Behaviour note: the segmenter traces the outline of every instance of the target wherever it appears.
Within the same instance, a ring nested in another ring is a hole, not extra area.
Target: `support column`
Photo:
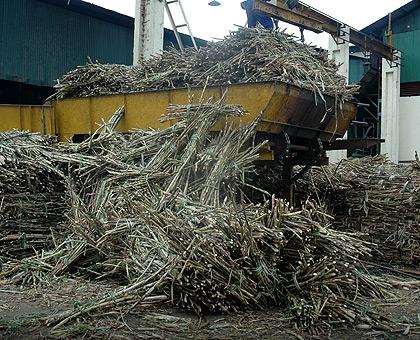
[[[383,58],[382,63],[382,90],[381,113],[381,138],[385,139],[385,143],[381,145],[381,154],[387,154],[390,160],[395,163],[399,162],[400,127],[400,82],[401,66],[395,64],[393,65]]]
[[[146,59],[159,52],[163,49],[164,29],[164,2],[161,0],[136,0],[135,19],[134,45],[133,58],[133,64],[137,66],[142,59]]]
[[[347,26],[342,26],[339,32],[339,36],[334,38],[330,35],[329,42],[329,54],[330,58],[340,65],[338,73],[346,78],[347,84],[349,77],[349,60],[350,55],[349,48],[350,28]],[[327,153],[329,158],[331,162],[337,162],[343,159],[347,158],[347,150],[334,150]],[[347,138],[347,134],[344,137],[345,140]]]

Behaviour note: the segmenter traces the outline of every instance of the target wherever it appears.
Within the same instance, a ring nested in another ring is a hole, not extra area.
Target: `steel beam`
[[[336,140],[336,141],[329,144],[326,144],[325,147],[328,150],[338,150],[359,149],[366,149],[380,144],[385,142],[385,140],[383,139],[368,138],[364,139],[360,139],[342,140]]]
[[[286,4],[279,3],[275,5],[259,0],[254,0],[254,10],[268,15],[274,18],[276,18],[288,23],[299,26],[316,33],[320,33],[324,31],[323,28],[323,23],[320,21],[298,13],[294,10],[290,10]]]
[[[255,10],[283,21],[306,29],[316,33],[327,32],[335,37],[339,37],[365,50],[390,61],[395,61],[397,57],[396,49],[371,36],[350,27],[349,35],[345,37],[340,37],[340,28],[349,26],[307,5],[300,3],[292,10],[287,7],[287,0],[277,0],[276,4],[270,4],[260,0],[254,0],[254,10]]]

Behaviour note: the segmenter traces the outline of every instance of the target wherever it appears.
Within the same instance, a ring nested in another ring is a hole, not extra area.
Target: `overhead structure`
[[[343,40],[353,44],[361,48],[365,51],[372,53],[389,61],[394,63],[398,62],[399,55],[397,50],[392,47],[373,37],[357,30],[336,19],[333,18],[301,2],[297,3],[292,10],[289,5],[289,0],[274,0],[270,3],[260,0],[254,0],[254,10],[255,10],[280,20],[317,33],[325,32],[330,34],[335,38]],[[348,27],[348,32],[342,29]]]
[[[301,2],[288,0],[273,0],[269,3],[261,0],[254,0],[254,10],[285,22],[316,33],[326,32],[330,34],[329,50],[331,58],[337,61],[340,65],[339,73],[348,79],[349,69],[349,43],[354,44],[367,53],[375,55],[383,59],[382,90],[382,136],[386,139],[381,153],[388,153],[392,160],[398,162],[398,151],[399,147],[396,143],[399,118],[399,103],[400,61],[401,55],[399,51],[391,46],[393,40],[388,38],[388,44],[381,41],[372,36],[359,31]],[[347,156],[345,151],[339,151],[329,152],[328,156],[333,161],[339,161]],[[344,144],[353,142],[345,139],[340,142]]]

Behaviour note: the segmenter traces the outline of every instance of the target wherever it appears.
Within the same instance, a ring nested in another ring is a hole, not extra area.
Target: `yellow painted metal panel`
[[[55,115],[54,108],[50,106],[38,106],[4,105],[0,105],[0,131],[8,131],[15,129],[24,131],[37,132],[44,134],[54,135],[56,133],[55,126]]]
[[[59,136],[62,135],[71,136],[75,134],[86,134],[92,131],[92,128],[90,116],[91,112],[90,105],[90,98],[74,98],[61,101],[57,101],[55,104],[56,122],[57,133]]]
[[[245,123],[254,119],[263,113],[263,119],[257,129],[264,132],[273,133],[278,133],[287,128],[288,132],[296,137],[311,139],[320,134],[320,128],[322,131],[321,136],[325,141],[330,139],[335,132],[337,137],[344,134],[348,126],[349,121],[354,118],[355,108],[354,104],[347,104],[342,117],[338,115],[339,121],[336,129],[335,117],[329,117],[324,125],[325,105],[320,99],[316,100],[312,92],[282,83],[266,82],[264,83],[235,84],[221,87],[215,86],[206,88],[203,93],[203,88],[164,90],[130,94],[59,100],[56,104],[57,122],[57,133],[61,136],[68,136],[72,134],[87,134],[93,132],[103,120],[107,120],[118,107],[125,105],[125,115],[119,127],[119,131],[127,132],[133,129],[146,129],[151,128],[158,129],[166,127],[169,123],[162,124],[160,120],[161,116],[166,110],[169,104],[186,104],[190,102],[197,103],[201,99],[207,100],[211,98],[218,101],[224,93],[227,103],[240,105],[251,114],[240,119],[229,119],[236,127],[240,122]],[[333,107],[335,103],[333,98],[328,98],[328,106]],[[224,126],[225,120],[216,125],[213,129],[219,129]],[[325,124],[329,132],[325,132]]]
[[[1,105],[0,108],[0,130],[3,131],[9,131],[13,129],[21,129],[20,108],[19,106],[15,106]]]
[[[55,105],[57,116],[57,133],[61,136],[68,136],[72,134],[88,134],[94,131],[102,121],[106,120],[121,106],[125,105],[125,115],[117,130],[125,132],[134,129],[159,129],[169,126],[168,122],[160,123],[161,115],[165,113],[169,104],[185,104],[189,102],[198,103],[200,99],[209,100],[207,99],[219,100],[226,89],[219,87],[208,87],[203,94],[203,89],[176,89],[168,91],[158,91],[108,96],[58,100]],[[256,118],[265,108],[272,95],[274,87],[273,83],[259,85],[249,84],[230,86],[226,96],[226,103],[239,104],[252,114],[243,118],[244,123]],[[235,120],[236,125],[240,120]]]
[[[243,85],[230,87],[227,89],[226,98],[227,103],[241,105],[246,111],[250,113],[249,115],[242,117],[241,121],[244,123],[248,123],[257,118],[261,114],[269,114],[269,112],[265,112],[268,104],[273,95],[274,85],[270,83],[264,83],[260,84],[255,84],[255,86],[250,86],[250,84],[245,84]],[[237,119],[234,121],[239,122],[239,120]]]
[[[160,123],[161,115],[165,113],[170,102],[170,91],[158,91],[154,92],[147,92],[140,94],[131,94],[126,96],[125,132],[134,129],[147,129],[151,128],[156,129],[160,129],[169,125]]]
[[[174,123],[170,122],[160,123],[161,118],[170,104],[186,104],[190,102],[197,104],[202,100],[206,101],[210,98],[217,102],[223,95],[226,103],[242,106],[249,114],[239,119],[235,117],[224,119],[214,126],[212,130],[219,130],[223,128],[227,121],[235,127],[250,122],[262,114],[262,118],[257,128],[260,132],[277,134],[284,130],[292,137],[312,140],[318,136],[325,141],[332,141],[344,134],[356,113],[356,106],[351,103],[346,103],[341,111],[335,112],[335,103],[334,98],[327,98],[327,103],[315,98],[312,92],[282,83],[270,82],[263,83],[237,84],[226,86],[215,86],[206,88],[180,89],[155,91],[127,94],[80,98],[73,98],[56,101],[53,106],[22,106],[0,105],[0,131],[6,131],[16,129],[49,134],[57,134],[60,141],[71,140],[74,135],[88,135],[98,129],[99,125],[108,120],[115,111],[121,106],[125,106],[125,114],[117,129],[121,132],[128,132],[134,129],[162,129]],[[273,160],[273,150],[268,148],[260,153],[260,160]],[[327,106],[330,110],[328,115],[324,114]]]
[[[94,97],[90,98],[89,125],[89,131],[86,131],[86,133],[93,132],[97,130],[102,123],[108,121],[114,112],[120,107],[125,105],[125,95],[117,95],[115,96]],[[118,131],[126,131],[125,123],[124,118],[120,123],[118,127]]]

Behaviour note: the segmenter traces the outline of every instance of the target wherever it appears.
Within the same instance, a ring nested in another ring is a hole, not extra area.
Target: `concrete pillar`
[[[350,58],[349,43],[348,41],[350,37],[350,28],[347,26],[342,27],[341,31],[342,37],[337,37],[334,39],[331,35],[329,38],[329,52],[330,58],[336,61],[336,63],[341,64],[338,73],[345,77],[348,83],[349,73],[349,62]]]
[[[345,77],[348,84],[349,74],[349,67],[350,57],[349,44],[348,39],[349,41],[350,28],[347,26],[342,26],[340,33],[340,37],[336,37],[335,39],[330,35],[329,42],[329,54],[331,59],[335,60],[335,62],[341,65],[339,68],[338,73]],[[338,162],[343,159],[347,158],[347,150],[335,150],[327,153],[330,160],[330,162]],[[347,134],[344,137],[345,140],[347,138]]]
[[[382,89],[381,112],[381,137],[386,141],[381,147],[381,154],[387,154],[390,160],[395,163],[399,163],[400,133],[400,82],[401,66],[395,64],[391,66],[387,60],[383,59],[382,62]]]
[[[163,49],[164,29],[164,2],[161,0],[136,0],[135,19],[134,45],[133,58],[134,65],[137,65],[142,59],[146,59],[159,52]]]
[[[408,97],[400,97],[400,116],[399,123],[400,127],[399,129],[400,133],[399,142],[400,146],[399,151],[399,161],[404,162],[413,161],[415,158],[415,151],[420,152],[420,134],[416,127],[420,127],[420,96],[412,96]]]

